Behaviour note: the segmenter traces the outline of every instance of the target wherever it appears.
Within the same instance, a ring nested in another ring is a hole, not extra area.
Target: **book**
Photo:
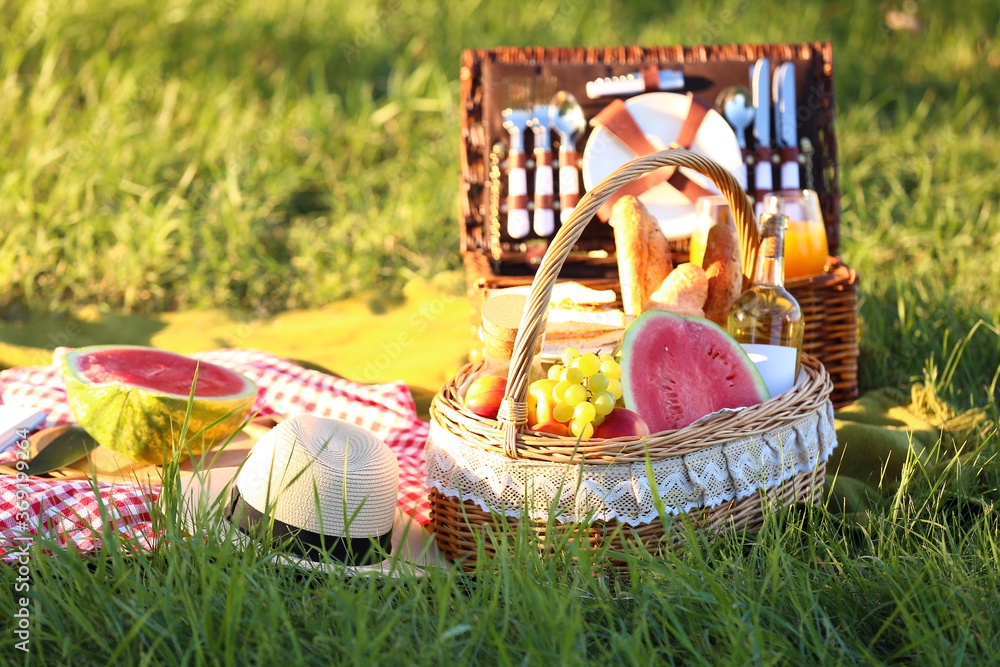
[[[8,405],[0,405],[0,452],[5,451],[18,442],[24,439],[29,432],[41,423],[46,417],[46,413],[34,408]]]

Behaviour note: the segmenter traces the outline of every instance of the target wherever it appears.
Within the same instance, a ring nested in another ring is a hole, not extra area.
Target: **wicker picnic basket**
[[[622,548],[625,542],[636,542],[652,552],[677,544],[676,533],[664,529],[661,512],[692,515],[702,529],[753,529],[760,526],[769,501],[818,503],[825,472],[825,460],[836,443],[830,397],[833,387],[829,374],[814,356],[802,354],[806,379],[790,391],[752,407],[642,439],[582,440],[526,431],[526,395],[532,350],[543,331],[551,290],[567,256],[598,207],[622,185],[658,167],[689,167],[711,178],[733,208],[743,251],[743,276],[750,276],[757,252],[757,227],[748,198],[734,177],[715,162],[685,150],[667,150],[639,158],[618,169],[582,198],[577,209],[554,237],[536,273],[515,342],[507,388],[497,421],[480,417],[462,406],[457,389],[475,366],[470,363],[439,391],[431,405],[431,434],[427,448],[432,528],[442,553],[472,568],[477,556],[476,536],[489,524],[494,530],[527,519],[543,539],[554,515],[560,528],[582,531],[591,544]],[[596,487],[614,480],[615,507],[608,507]],[[573,483],[554,489],[551,482],[558,477]],[[662,499],[663,507],[655,507],[655,497]],[[654,482],[647,476],[647,458]]]
[[[845,263],[839,252],[840,207],[839,176],[834,118],[833,57],[831,44],[818,42],[794,44],[734,44],[730,45],[584,48],[534,48],[504,47],[464,51],[461,63],[461,248],[472,309],[472,321],[478,326],[478,310],[488,290],[530,284],[545,246],[544,238],[511,239],[504,230],[506,182],[502,175],[508,136],[502,125],[500,88],[504,78],[549,75],[580,100],[587,121],[594,117],[608,101],[588,98],[584,89],[587,80],[625,74],[649,65],[682,71],[695,95],[711,103],[725,86],[747,83],[748,68],[758,57],[795,64],[798,105],[798,135],[803,141],[804,185],[818,193],[827,233],[829,256],[826,273],[813,277],[786,280],[786,286],[801,305],[807,322],[803,350],[819,359],[830,375],[834,386],[832,401],[838,408],[858,396],[858,273]],[[613,236],[609,224],[588,224],[567,257],[559,279],[579,282],[593,288],[620,290]],[[688,241],[671,241],[675,262],[687,261]],[[579,141],[585,145],[590,132],[589,127]]]

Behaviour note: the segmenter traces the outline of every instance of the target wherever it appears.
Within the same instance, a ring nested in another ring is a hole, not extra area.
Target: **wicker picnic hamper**
[[[683,166],[703,173],[714,181],[732,206],[744,253],[743,273],[749,276],[756,256],[757,225],[747,197],[733,176],[711,160],[684,150],[665,150],[628,162],[584,196],[575,212],[555,236],[537,270],[517,334],[505,396],[497,421],[477,416],[462,405],[456,392],[474,365],[468,365],[440,390],[431,404],[431,434],[427,448],[432,528],[442,553],[471,567],[477,556],[476,536],[487,524],[498,530],[502,516],[508,523],[526,519],[543,539],[554,507],[560,529],[582,530],[590,543],[622,548],[623,541],[638,542],[652,552],[675,545],[678,537],[663,527],[660,511],[693,516],[702,529],[754,529],[760,525],[768,502],[818,502],[827,458],[836,443],[830,397],[833,387],[829,374],[812,355],[802,354],[806,379],[790,391],[758,405],[675,430],[654,434],[644,439],[582,440],[526,431],[526,394],[531,352],[543,330],[552,287],[568,255],[598,207],[624,183],[662,166]],[[647,455],[654,482],[647,477]],[[654,498],[662,498],[663,507],[657,507]],[[572,483],[552,484],[559,479]]]
[[[839,407],[855,399],[858,393],[858,275],[839,256],[839,180],[835,131],[832,50],[830,43],[797,44],[582,48],[503,48],[464,51],[461,64],[461,247],[475,324],[486,290],[530,284],[546,244],[540,238],[512,239],[506,233],[504,200],[508,191],[502,175],[508,135],[501,122],[501,84],[505,78],[545,75],[557,78],[559,87],[573,93],[582,105],[585,117],[590,121],[608,101],[588,98],[584,90],[586,81],[609,76],[622,75],[651,64],[683,72],[689,91],[711,103],[725,86],[747,83],[748,68],[758,57],[795,64],[798,105],[798,135],[804,142],[805,184],[818,192],[825,223],[830,256],[826,273],[807,279],[790,279],[785,282],[802,307],[806,320],[804,350],[821,360],[833,382],[832,402]],[[560,279],[576,281],[597,289],[620,289],[612,230],[607,224],[589,224],[566,258]],[[687,240],[671,242],[674,256],[685,262],[688,253]],[[578,143],[584,146],[591,131],[589,127]]]

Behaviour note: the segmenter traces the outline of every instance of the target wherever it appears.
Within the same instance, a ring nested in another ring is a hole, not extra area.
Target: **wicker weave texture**
[[[816,358],[804,353],[802,362],[807,378],[788,392],[752,407],[720,415],[710,420],[680,429],[653,434],[643,439],[630,438],[577,440],[572,438],[528,431],[517,433],[515,457],[553,463],[609,463],[626,464],[645,461],[647,454],[654,460],[682,456],[696,452],[708,446],[761,433],[798,420],[822,408],[828,400],[833,388],[830,376]],[[460,436],[462,440],[488,451],[505,454],[502,431],[497,421],[478,417],[463,406],[458,396],[458,388],[473,367],[467,366],[439,391],[431,404],[431,418],[449,432]]]
[[[474,569],[478,556],[477,540],[481,541],[488,559],[496,554],[495,544],[484,536],[487,525],[494,534],[504,530],[515,533],[519,521],[493,513],[486,512],[473,502],[446,496],[432,489],[430,495],[431,524],[434,529],[436,542],[441,553],[467,570]],[[762,526],[767,507],[785,505],[797,502],[815,504],[819,502],[825,477],[825,462],[812,471],[801,473],[766,491],[710,508],[703,508],[689,515],[696,525],[711,538],[725,530],[754,531]],[[573,535],[574,539],[596,548],[608,547],[612,552],[623,552],[627,549],[637,547],[655,555],[684,544],[680,534],[666,529],[662,521],[658,519],[636,527],[625,526],[615,521],[596,521],[589,524],[551,524],[556,531]],[[547,522],[531,521],[530,526],[543,551],[550,526]],[[623,566],[625,561],[611,556],[611,565]]]

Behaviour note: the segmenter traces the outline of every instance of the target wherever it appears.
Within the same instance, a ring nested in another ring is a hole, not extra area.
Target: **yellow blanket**
[[[863,512],[873,499],[895,493],[908,457],[914,457],[919,464],[936,475],[957,455],[967,451],[970,438],[985,419],[984,411],[975,409],[959,413],[938,397],[931,386],[914,384],[908,392],[887,388],[867,392],[854,402],[835,412],[835,425],[839,444],[827,464],[827,484],[830,488],[830,507],[848,513]]]

